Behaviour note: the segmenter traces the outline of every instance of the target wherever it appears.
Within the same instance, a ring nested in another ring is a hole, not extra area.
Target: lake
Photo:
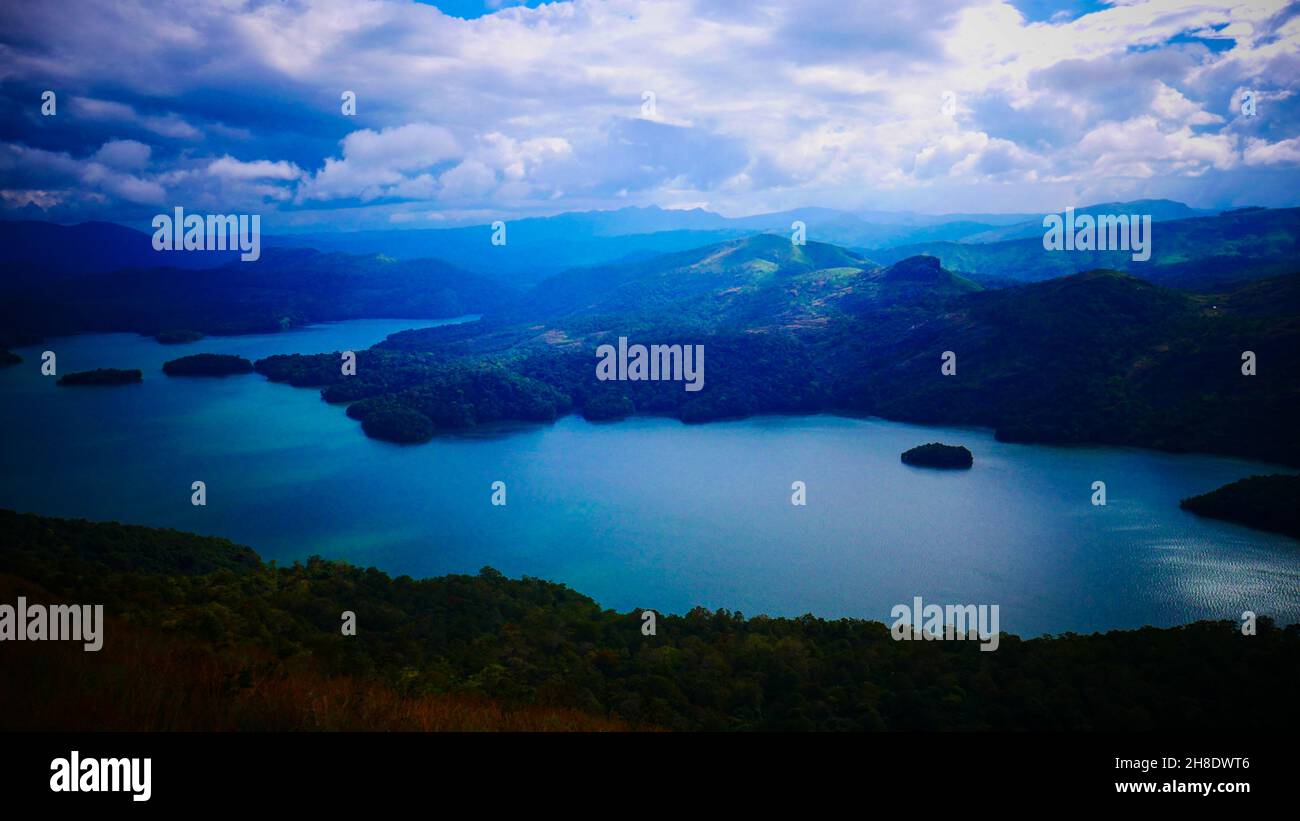
[[[1178,509],[1178,500],[1254,473],[1291,471],[1234,459],[1115,448],[1065,448],[998,443],[988,430],[938,428],[835,416],[767,417],[695,426],[657,417],[594,425],[572,415],[552,425],[513,426],[406,447],[367,439],[356,422],[311,390],[270,383],[258,374],[218,378],[169,378],[159,370],[165,360],[203,351],[249,357],[365,348],[396,331],[442,323],[362,319],[278,334],[217,338],[171,347],[134,334],[99,334],[57,339],[18,351],[24,363],[0,370],[0,506],[37,513],[160,526],[228,537],[282,563],[317,554],[414,576],[477,572],[482,567],[561,582],[618,611],[646,607],[679,614],[697,605],[773,615],[855,616],[886,621],[897,603],[998,604],[1002,630],[1023,635],[1173,625],[1204,618],[1237,619],[1245,609],[1292,623],[1300,619],[1300,542],[1194,516]],[[144,384],[101,388],[60,388],[38,372],[42,349],[56,351],[60,374],[99,367],[142,368]],[[969,446],[976,458],[971,471],[943,472],[901,465],[901,451],[932,440]],[[190,505],[192,481],[207,483],[207,507]],[[1093,481],[1107,482],[1107,506],[1091,505]],[[790,504],[794,480],[807,484],[807,506]],[[508,504],[490,504],[494,481],[506,482]]]

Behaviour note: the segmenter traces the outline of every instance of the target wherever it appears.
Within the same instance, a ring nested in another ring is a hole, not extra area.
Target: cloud
[[[445,128],[427,123],[412,123],[379,131],[368,129],[351,132],[342,141],[342,158],[326,158],[324,166],[305,182],[298,192],[299,200],[322,200],[352,198],[371,200],[398,194],[401,187],[410,184],[415,172],[426,171],[443,162],[460,156],[460,149],[454,136]]]
[[[226,180],[246,181],[251,180],[296,180],[303,176],[302,170],[292,163],[281,161],[275,162],[264,160],[245,162],[226,155],[210,163],[207,167],[207,174]]]
[[[141,115],[130,106],[119,102],[82,97],[74,97],[71,101],[74,115],[88,119],[114,121],[133,125],[163,137],[188,140],[198,139],[202,136],[200,131],[172,112],[161,116]]]
[[[140,169],[147,165],[152,151],[148,145],[132,140],[115,140],[104,143],[94,156],[96,161],[110,167],[123,170]]]
[[[0,171],[6,181],[6,189],[13,187],[36,187],[29,184],[37,180],[47,183],[46,198],[64,202],[75,197],[82,200],[103,202],[115,199],[132,204],[159,204],[165,200],[165,189],[154,179],[135,173],[135,166],[147,159],[147,152],[141,152],[139,144],[120,141],[105,144],[91,156],[79,159],[62,152],[54,152],[13,144],[0,144]]]
[[[1092,160],[1089,172],[1102,176],[1131,177],[1149,177],[1158,174],[1197,176],[1211,169],[1226,170],[1237,164],[1236,138],[1230,135],[1197,134],[1186,126],[1170,130],[1163,128],[1156,117],[1147,115],[1120,122],[1108,122],[1088,133],[1078,144],[1079,157]]]
[[[441,175],[438,181],[441,188],[440,192],[444,198],[454,201],[467,201],[472,202],[480,199],[496,187],[497,179],[495,172],[479,160],[467,160]]]
[[[81,168],[80,179],[83,184],[96,188],[103,192],[131,203],[158,205],[162,204],[166,197],[164,188],[156,182],[116,171],[98,163],[88,163]]]
[[[1272,143],[1262,140],[1250,140],[1244,152],[1244,160],[1247,165],[1256,166],[1283,165],[1300,165],[1300,137]]]
[[[482,214],[522,214],[655,203],[707,202],[729,214],[804,205],[1022,211],[1055,206],[1063,189],[1112,199],[1132,192],[1135,179],[1183,193],[1200,206],[1295,203],[1299,188],[1291,156],[1300,127],[1300,17],[1280,0],[1205,3],[1129,2],[1061,9],[1058,4],[955,0],[926,3],[754,0],[580,0],[516,7],[465,19],[399,0],[304,0],[250,5],[211,0],[70,0],[65,5],[23,4],[10,9],[0,39],[6,58],[0,96],[15,114],[0,137],[33,161],[3,185],[5,205],[29,194],[73,214],[111,217],[160,195],[221,207],[262,207],[286,220],[383,224]],[[41,118],[34,102],[45,87],[61,94],[58,118]],[[1258,116],[1244,118],[1235,102],[1246,88],[1258,94]],[[339,111],[344,89],[357,93],[356,117]],[[952,117],[939,110],[944,91],[956,94]],[[655,94],[654,114],[641,112],[645,91]]]
[[[1194,103],[1177,90],[1157,81],[1155,94],[1149,108],[1163,121],[1196,126],[1216,124],[1224,122],[1224,117],[1205,111],[1201,106]]]

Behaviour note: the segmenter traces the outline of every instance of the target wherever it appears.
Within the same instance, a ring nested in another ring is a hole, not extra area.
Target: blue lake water
[[[167,359],[198,352],[231,353],[249,357],[365,348],[395,331],[439,323],[365,319],[270,335],[210,339],[172,347],[129,333],[62,338],[17,351],[26,361],[0,371],[0,506],[29,512],[170,527],[231,538],[282,562],[319,554],[419,577],[492,566],[510,576],[531,575],[567,584],[611,608],[683,612],[695,605],[777,615],[856,616],[888,621],[890,608],[917,595],[932,603],[999,604],[1002,629],[1023,635],[1177,624],[1203,618],[1237,618],[1246,609],[1287,622],[1300,621],[1300,542],[1194,516],[1178,509],[1177,500],[1274,467],[1225,458],[1109,448],[1062,448],[998,443],[989,431],[927,427],[833,416],[771,417],[695,426],[649,417],[596,425],[572,416],[546,426],[520,426],[404,447],[367,439],[342,408],[321,402],[317,391],[272,384],[258,374],[219,378],[167,378],[159,368]],[[60,388],[38,372],[42,349],[58,353],[59,374],[101,367],[142,368],[144,384],[101,388]],[[931,440],[966,444],[977,460],[971,471],[941,472],[903,466],[900,451]],[[1090,501],[1092,481],[1107,482],[1108,505],[1096,508]],[[207,507],[190,505],[194,480],[207,483]],[[791,505],[791,482],[806,482],[807,506]],[[507,483],[508,505],[491,505],[491,484]]]

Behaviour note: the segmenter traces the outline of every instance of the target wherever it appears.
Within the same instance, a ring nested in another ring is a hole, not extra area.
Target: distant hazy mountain
[[[957,215],[951,218],[900,213],[873,212],[868,216],[826,208],[806,208],[731,219],[702,209],[674,210],[645,207],[557,215],[508,221],[505,246],[492,246],[490,224],[468,227],[279,235],[265,238],[267,244],[288,247],[309,247],[358,253],[381,253],[400,258],[433,257],[526,287],[567,269],[599,265],[701,247],[724,240],[769,232],[790,238],[795,220],[804,223],[808,241],[864,248],[934,240],[956,240],[1031,218],[1035,215]]]
[[[234,254],[154,252],[147,233],[108,223],[61,226],[33,221],[0,223],[0,293],[9,304],[0,314],[12,317],[4,338],[15,344],[19,335],[90,329],[173,329],[186,316],[195,330],[263,328],[335,316],[436,316],[454,312],[499,312],[546,273],[517,309],[550,317],[562,312],[647,317],[670,314],[678,320],[821,322],[826,312],[860,304],[879,287],[874,259],[889,265],[916,256],[935,257],[938,267],[990,285],[1043,280],[1098,268],[1127,270],[1154,283],[1209,292],[1229,291],[1236,283],[1293,272],[1299,249],[1300,209],[1244,209],[1215,216],[1160,221],[1153,228],[1151,261],[1135,263],[1130,252],[1045,251],[1039,224],[1033,237],[990,243],[931,241],[862,253],[819,240],[828,234],[860,244],[899,230],[920,236],[988,234],[991,217],[970,214],[952,222],[910,214],[894,215],[908,224],[883,225],[840,210],[804,209],[732,220],[704,210],[626,209],[578,213],[508,223],[506,247],[492,246],[490,226],[434,231],[391,231],[320,236],[318,245],[353,248],[350,252],[271,247],[266,237],[261,261],[224,263],[220,280],[177,275],[187,265],[211,264]],[[1167,200],[1097,205],[1080,213],[1152,213],[1163,218],[1188,212],[1187,207]],[[808,244],[793,246],[788,225],[797,220],[806,224]],[[469,260],[469,266],[429,258],[434,249]],[[993,229],[1023,230],[1016,221]],[[1025,215],[997,215],[1002,221]]]
[[[1150,215],[1153,222],[1158,222],[1191,218],[1201,216],[1212,216],[1220,212],[1212,210],[1194,209],[1182,203],[1169,200],[1138,200],[1129,202],[1113,202],[1075,208],[1076,215]],[[988,243],[1014,239],[1041,238],[1043,234],[1042,218],[1046,215],[1038,214],[1022,222],[970,234],[960,240],[969,243]],[[921,240],[908,240],[914,242]]]
[[[492,245],[492,225],[453,228],[348,232],[267,237],[265,241],[271,246],[312,248],[351,253],[380,253],[400,259],[436,258],[523,288],[570,268],[645,257],[702,246],[753,232],[739,227],[720,227],[725,218],[703,212],[679,218],[677,212],[654,209],[626,209],[615,212],[593,212],[507,221],[505,245]]]
[[[635,261],[760,233],[789,237],[796,222],[803,224],[807,240],[861,249],[875,258],[874,249],[904,247],[905,252],[889,254],[891,260],[929,251],[917,245],[944,242],[988,242],[1041,235],[1041,214],[967,214],[925,215],[908,212],[868,211],[858,212],[810,207],[732,219],[703,209],[663,209],[655,207],[631,207],[616,210],[581,212],[507,221],[506,245],[493,246],[491,224],[455,228],[268,235],[262,236],[262,247],[301,248],[360,255],[379,254],[402,260],[435,258],[523,289],[568,269]],[[111,223],[95,222],[66,226],[31,220],[0,223],[0,284],[39,281],[132,268],[165,267],[195,269],[219,267],[237,258],[234,252],[160,252],[152,250],[151,233]],[[1079,209],[1078,213],[1151,213],[1158,222],[1202,213],[1170,200],[1102,204]]]
[[[0,221],[0,285],[24,281],[43,281],[91,273],[100,273],[128,268],[165,267],[194,269],[218,267],[238,258],[238,252],[194,252],[182,253],[155,251],[152,246],[152,235],[125,226],[107,222],[90,222],[69,226],[39,221]]]
[[[731,219],[700,208],[677,210],[648,207],[632,207],[608,211],[578,212],[508,221],[505,246],[491,245],[491,224],[445,229],[417,229],[267,236],[266,244],[361,253],[381,253],[400,258],[434,257],[526,288],[566,269],[648,258],[655,255],[694,248],[757,233],[770,233],[790,238],[795,221],[803,223],[807,240],[852,248],[873,249],[941,241],[987,241],[1032,235],[1031,226],[1041,232],[1041,213],[920,215],[910,212],[865,211],[859,212],[809,207]],[[1080,209],[1078,213],[1151,213],[1157,221],[1202,213],[1170,200],[1154,200],[1131,203],[1112,203]]]
[[[396,261],[379,255],[324,254],[310,249],[267,249],[257,262],[234,262],[211,270],[188,270],[176,268],[130,268],[108,273],[93,273],[8,289],[0,306],[0,345],[11,345],[45,336],[98,331],[131,331],[148,334],[175,331],[195,331],[207,334],[267,332],[314,322],[358,318],[436,318],[502,310],[517,294],[510,288],[437,260]]]
[[[929,240],[954,240],[995,228],[999,223],[974,219],[948,219],[941,217],[919,219],[915,215],[878,213],[873,219],[849,212],[815,208],[802,208],[789,211],[739,218],[735,223],[748,229],[766,231],[789,237],[795,220],[804,223],[807,240],[865,249],[873,249],[902,243]]]
[[[944,266],[985,282],[1026,282],[1039,281],[1100,268],[1128,271],[1141,278],[1158,284],[1204,291],[1220,290],[1236,282],[1293,272],[1300,255],[1300,209],[1245,209],[1212,216],[1153,223],[1150,261],[1136,262],[1129,251],[1050,251],[1043,249],[1041,224],[1032,238],[984,244],[965,242],[932,242],[901,246],[873,252],[873,256],[887,263],[922,253],[939,258]]]

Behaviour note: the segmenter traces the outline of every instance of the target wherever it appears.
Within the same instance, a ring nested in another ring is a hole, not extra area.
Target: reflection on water
[[[854,616],[888,620],[890,607],[920,594],[927,602],[1000,604],[1003,629],[1023,635],[1182,623],[1201,618],[1238,618],[1243,610],[1300,621],[1300,542],[1194,516],[1179,510],[1177,500],[1274,467],[1221,458],[1120,449],[1043,447],[997,443],[989,433],[824,416],[767,418],[693,426],[658,418],[594,425],[572,416],[548,426],[510,426],[408,448],[366,439],[340,407],[324,404],[316,392],[269,383],[258,375],[174,380],[159,371],[164,360],[203,351],[247,356],[364,348],[394,331],[436,323],[367,319],[272,335],[209,339],[187,346],[164,346],[128,333],[74,337],[19,351],[25,363],[0,371],[0,417],[6,445],[0,451],[0,505],[26,511],[172,527],[233,538],[281,562],[321,554],[417,576],[495,567],[510,576],[531,575],[562,582],[613,608],[651,607],[677,613],[699,604],[756,614]],[[143,385],[61,390],[38,373],[41,349],[56,349],[61,373],[98,367],[140,367],[146,372]],[[903,466],[898,455],[910,446],[936,440],[968,445],[977,459],[971,471],[940,472]],[[190,506],[190,482],[207,483],[208,507]],[[507,482],[508,506],[490,505],[491,483]],[[1107,506],[1091,506],[1091,483],[1107,482]],[[791,482],[807,485],[807,506],[790,505]]]

